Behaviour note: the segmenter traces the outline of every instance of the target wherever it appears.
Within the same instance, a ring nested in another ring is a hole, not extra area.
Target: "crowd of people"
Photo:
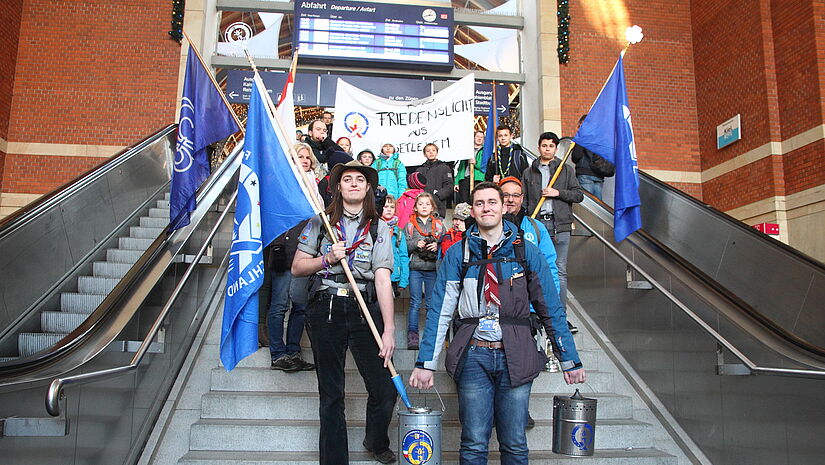
[[[539,156],[530,164],[523,148],[512,140],[513,130],[505,125],[496,128],[496,148],[488,163],[483,164],[484,132],[474,133],[475,153],[454,167],[438,158],[438,146],[429,143],[423,148],[424,164],[408,171],[392,143],[384,144],[376,153],[366,148],[354,156],[349,138],[331,139],[333,115],[325,111],[324,118],[311,122],[294,147],[304,171],[314,179],[336,237],[328,237],[319,216],[306,221],[277,238],[265,251],[268,271],[261,297],[262,321],[269,330],[261,331],[261,343],[269,346],[272,369],[287,372],[316,369],[320,399],[320,464],[348,463],[344,395],[344,367],[347,349],[351,351],[368,393],[364,446],[380,463],[392,463],[397,459],[389,447],[388,429],[397,395],[386,369],[395,349],[394,299],[408,288],[406,348],[420,351],[409,383],[416,388],[431,388],[438,358],[452,324],[452,339],[446,354],[446,369],[457,383],[462,434],[460,454],[462,463],[486,463],[490,434],[495,424],[504,464],[528,463],[525,429],[532,421],[527,408],[531,382],[545,368],[546,354],[535,347],[535,332],[545,330],[568,383],[584,382],[584,372],[571,335],[575,330],[566,319],[567,256],[572,222],[572,204],[583,200],[583,186],[599,197],[598,172],[577,169],[590,163],[594,155],[585,149],[574,152],[575,169],[555,157],[560,138],[552,132],[542,133],[537,144]],[[340,261],[346,260],[381,338],[381,349],[373,338]],[[314,364],[303,359],[299,344],[305,327],[310,337]],[[507,415],[490,414],[493,405],[507,405]],[[422,303],[427,313],[423,329],[419,325]],[[448,225],[447,206],[454,205]]]

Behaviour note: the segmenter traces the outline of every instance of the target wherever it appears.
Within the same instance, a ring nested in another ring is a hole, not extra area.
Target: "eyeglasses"
[[[504,193],[503,196],[504,199],[510,198],[517,199],[522,197],[524,195],[521,193],[517,193],[519,194],[513,193],[514,194]]]

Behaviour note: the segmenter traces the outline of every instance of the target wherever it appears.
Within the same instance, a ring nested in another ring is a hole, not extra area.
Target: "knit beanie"
[[[418,172],[414,172],[408,175],[407,182],[409,188],[420,189],[424,189],[426,185],[427,181],[426,177],[422,173]]]

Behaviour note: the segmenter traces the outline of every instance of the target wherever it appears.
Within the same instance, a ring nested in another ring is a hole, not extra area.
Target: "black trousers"
[[[372,452],[381,453],[389,448],[388,428],[392,418],[397,395],[388,370],[383,367],[383,360],[377,356],[379,348],[354,298],[334,297],[322,292],[308,305],[306,322],[314,357],[320,400],[319,412],[320,424],[319,452],[321,465],[348,465],[348,445],[345,412],[345,376],[344,372],[347,347],[351,351],[368,393],[366,412],[366,429],[364,442]],[[383,332],[383,320],[376,304],[367,304],[379,333]]]

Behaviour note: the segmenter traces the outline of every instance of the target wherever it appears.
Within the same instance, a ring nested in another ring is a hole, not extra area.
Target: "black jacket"
[[[493,154],[489,160],[486,167],[485,176],[485,181],[493,181],[494,175],[500,175],[502,180],[504,177],[513,176],[521,180],[522,173],[528,166],[528,161],[520,144],[513,143],[508,147],[498,147],[498,154]],[[510,161],[512,151],[512,162]]]
[[[295,253],[297,249],[298,239],[303,229],[309,220],[305,220],[276,238],[269,246],[269,254],[267,266],[272,271],[278,272],[289,271],[291,267]]]
[[[453,193],[453,173],[451,167],[446,163],[437,159],[433,161],[428,160],[416,170],[424,175],[427,181],[424,191],[434,195],[436,202],[436,209],[441,219],[445,218],[446,210],[446,201],[452,197]]]
[[[315,156],[319,163],[327,163],[328,155],[334,150],[344,151],[338,145],[329,138],[319,143],[314,141],[308,134],[304,138],[303,142],[307,143],[312,149]]]
[[[591,170],[590,165],[593,152],[578,144],[573,147],[571,154],[571,158],[576,167],[576,175],[578,176],[582,175],[595,176],[599,177]]]
[[[559,191],[559,196],[552,199],[552,203],[556,232],[572,231],[572,203],[578,203],[582,201],[584,196],[583,191],[576,177],[574,170],[569,165],[565,165],[556,181],[552,187]],[[528,169],[524,170],[522,179],[524,184],[525,202],[528,214],[532,215],[541,197],[541,190],[546,186],[542,184],[542,177],[538,167],[540,159],[536,159]],[[561,162],[558,158],[554,158],[549,164],[551,177]],[[549,231],[552,235],[554,231]]]

